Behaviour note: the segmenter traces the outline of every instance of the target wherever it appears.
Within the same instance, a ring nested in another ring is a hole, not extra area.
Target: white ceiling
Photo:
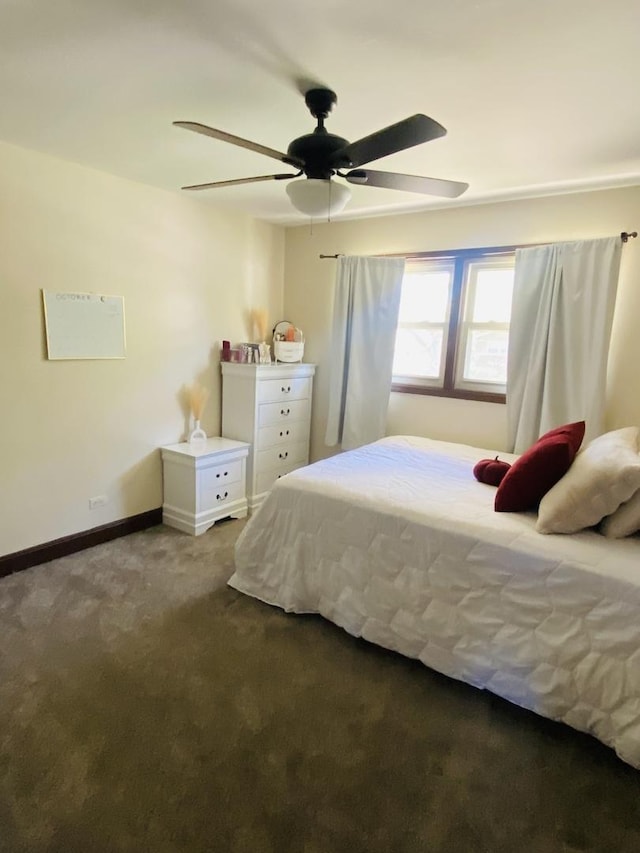
[[[471,188],[456,202],[377,188],[352,187],[353,199],[339,219],[578,189],[640,184],[640,3],[636,0],[363,0],[269,0],[23,0],[0,0],[0,139],[177,193],[182,185],[287,171],[275,159],[171,126],[173,120],[198,121],[284,152],[291,140],[316,126],[300,93],[314,84],[335,89],[339,101],[327,121],[328,130],[352,141],[420,111],[447,127],[448,136],[369,164],[371,168],[466,181]],[[267,220],[290,224],[305,220],[291,208],[282,182],[267,182],[195,193],[201,203],[228,206]]]

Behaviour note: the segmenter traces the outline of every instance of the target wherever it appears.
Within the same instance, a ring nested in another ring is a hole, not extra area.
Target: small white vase
[[[194,448],[203,446],[205,444],[207,437],[205,433],[200,426],[200,421],[196,419],[194,423],[194,428],[189,437],[189,444]]]
[[[270,346],[265,342],[261,342],[258,347],[259,357],[259,363],[263,364],[267,364],[271,363],[271,355]]]

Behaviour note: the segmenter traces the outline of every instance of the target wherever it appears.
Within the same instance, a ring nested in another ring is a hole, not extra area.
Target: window
[[[515,258],[513,250],[464,250],[408,259],[404,274],[393,366],[393,390],[504,402],[505,398],[508,342]]]

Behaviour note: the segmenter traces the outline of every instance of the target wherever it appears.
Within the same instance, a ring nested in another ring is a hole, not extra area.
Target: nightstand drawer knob
[[[228,496],[228,491],[225,491],[223,495],[217,494],[216,496],[217,500],[223,500],[227,498]]]
[[[219,478],[222,476],[224,477],[228,476],[228,471],[224,471],[222,475],[219,473],[216,474],[216,477]]]
[[[288,456],[288,452],[283,453],[279,453],[279,458],[282,459],[286,459]]]
[[[291,386],[282,386],[281,388],[281,392],[284,393],[290,393],[291,389]]]
[[[290,413],[290,409],[281,409],[280,414],[284,416],[288,416]]]
[[[286,435],[288,436],[290,433],[289,429],[284,431],[280,431],[279,435],[281,436],[279,437],[283,437]]]

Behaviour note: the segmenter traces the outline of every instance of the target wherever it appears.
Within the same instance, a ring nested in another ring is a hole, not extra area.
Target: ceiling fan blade
[[[422,114],[416,114],[348,145],[335,152],[333,160],[336,168],[347,168],[356,167],[369,162],[445,135],[447,130],[436,121]]]
[[[249,183],[273,180],[283,180],[298,177],[302,172],[296,174],[292,173],[278,174],[220,181],[182,187],[183,190],[202,190],[226,186],[240,185]]]
[[[276,150],[208,126],[200,123],[187,121],[174,121],[173,125],[248,149],[296,167],[301,167],[303,163],[283,153]]]
[[[470,184],[448,180],[372,170],[356,169],[343,176],[351,183],[431,195],[435,195],[450,198],[456,198],[467,190]]]

